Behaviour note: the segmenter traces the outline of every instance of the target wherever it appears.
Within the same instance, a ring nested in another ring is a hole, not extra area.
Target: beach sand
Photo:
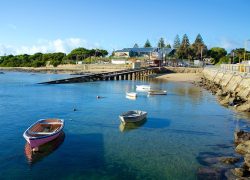
[[[200,81],[201,77],[201,74],[199,73],[170,73],[172,74],[167,74],[156,77],[158,79],[165,79],[169,81],[178,82],[192,82],[196,81],[194,82]]]

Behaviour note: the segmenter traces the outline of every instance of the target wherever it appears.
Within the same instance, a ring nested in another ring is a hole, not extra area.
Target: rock
[[[235,180],[239,177],[235,176],[232,172],[233,172],[233,169],[230,169],[226,171],[225,174],[225,178],[228,180]]]
[[[238,153],[243,155],[248,154],[250,153],[250,140],[248,140],[246,141],[241,143],[236,147],[235,151]]]
[[[244,158],[244,161],[246,162],[244,162],[247,167],[250,168],[250,154],[246,154]]]
[[[228,106],[229,102],[229,97],[231,96],[228,95],[224,98],[219,99],[219,102],[221,105]]]
[[[242,143],[248,140],[250,140],[250,133],[249,132],[241,131],[235,131],[234,134],[235,144],[239,145],[237,144]]]
[[[248,166],[247,168],[244,164],[242,167],[233,169],[231,170],[234,175],[240,177],[247,177],[249,180],[250,176],[249,178],[250,175],[250,172],[248,168]]]
[[[210,166],[214,164],[217,164],[219,162],[219,158],[217,157],[203,157],[205,158],[201,159],[202,164]]]
[[[221,89],[219,89],[216,94],[218,96],[222,96],[223,92]]]
[[[231,97],[227,100],[229,101],[228,105],[230,106],[234,106],[236,103],[234,102],[236,102],[234,97]]]
[[[236,110],[243,112],[250,112],[250,102],[246,102],[241,105],[237,106]]]
[[[236,157],[221,157],[220,160],[220,162],[227,164],[234,164],[240,160],[240,158]]]
[[[204,167],[202,167],[198,169],[197,175],[197,179],[200,180],[218,180],[222,179],[223,175],[222,174],[222,169],[212,168]]]
[[[231,170],[234,175],[239,177],[243,177],[245,174],[243,173],[246,171],[242,168],[236,168]]]

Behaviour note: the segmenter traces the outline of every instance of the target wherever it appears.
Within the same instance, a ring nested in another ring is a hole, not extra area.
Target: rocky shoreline
[[[211,91],[213,95],[216,95],[220,104],[227,107],[231,107],[237,111],[240,112],[250,112],[250,78],[246,78],[238,75],[236,76],[232,74],[228,74],[224,73],[223,76],[216,79],[216,75],[213,78],[205,76],[208,75],[203,73],[203,77],[201,77],[201,81],[197,82],[194,82],[194,84],[204,88],[209,91]],[[238,82],[234,81],[237,79]],[[218,72],[216,73],[218,76]],[[243,82],[241,81],[245,81],[245,83]]]
[[[250,134],[249,129],[243,130],[238,130],[234,132],[234,142],[232,146],[226,148],[233,148],[233,153],[228,155],[224,155],[213,153],[208,156],[201,156],[200,159],[201,164],[206,165],[198,169],[197,174],[198,179],[227,179],[232,180],[239,179],[241,180],[250,179]],[[199,82],[194,82],[194,84],[203,88],[211,92],[212,94],[217,96],[218,102],[222,105],[233,109],[239,112],[250,112],[250,102],[249,98],[250,90],[249,77],[240,75],[232,73],[216,71],[212,70],[203,70],[203,76]]]
[[[238,92],[230,92],[225,90],[222,86],[215,83],[203,77],[202,77],[200,82],[197,82],[196,85],[197,85],[204,88],[209,91],[211,91],[213,95],[216,95],[219,103],[224,106],[229,107],[233,107],[236,111],[243,112],[250,112],[250,103],[248,100],[244,99],[242,99],[239,95],[238,97]]]

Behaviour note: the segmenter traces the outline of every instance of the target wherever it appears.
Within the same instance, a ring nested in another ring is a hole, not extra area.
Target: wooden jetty
[[[114,80],[130,80],[139,79],[146,76],[155,73],[153,72],[159,68],[160,67],[143,67],[145,68],[134,69],[130,69],[118,71],[109,72],[99,73],[88,74],[80,76],[62,79],[61,79],[50,81],[39,83],[40,84],[59,84],[74,83],[78,83],[94,81]]]

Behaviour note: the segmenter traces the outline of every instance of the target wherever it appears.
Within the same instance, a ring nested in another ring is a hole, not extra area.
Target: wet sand
[[[201,77],[201,74],[199,73],[170,73],[172,74],[167,74],[156,77],[158,79],[165,79],[169,81],[178,82],[192,82],[196,81],[194,82],[200,81]]]

